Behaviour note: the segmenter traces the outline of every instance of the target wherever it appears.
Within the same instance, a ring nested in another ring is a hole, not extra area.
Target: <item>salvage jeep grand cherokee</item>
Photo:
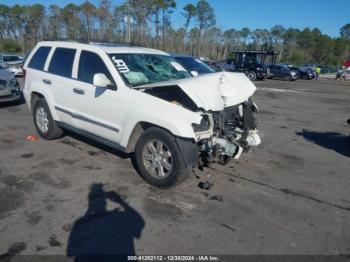
[[[166,53],[157,50],[135,47],[126,47],[102,45],[95,45],[67,42],[39,42],[24,64],[25,74],[25,86],[23,92],[28,106],[33,112],[34,123],[40,136],[49,140],[61,137],[64,129],[69,129],[125,152],[134,152],[137,167],[139,172],[148,183],[160,187],[167,187],[184,180],[196,164],[204,166],[214,161],[226,164],[233,158],[238,158],[242,151],[261,143],[257,129],[256,116],[258,109],[250,98],[256,89],[252,82],[248,80],[244,74],[223,72],[196,77],[191,77],[189,73]]]

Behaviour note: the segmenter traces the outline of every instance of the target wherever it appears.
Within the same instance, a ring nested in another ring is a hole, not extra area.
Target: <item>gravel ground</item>
[[[215,166],[199,174],[202,178],[191,177],[183,184],[171,190],[158,190],[146,184],[134,170],[132,157],[69,133],[64,138],[54,141],[39,140],[34,142],[26,141],[27,135],[36,135],[31,114],[24,103],[0,105],[0,254],[46,254],[73,255],[91,250],[97,253],[112,254],[125,251],[129,254],[226,254],[350,254],[350,149],[346,146],[350,127],[345,123],[350,116],[350,83],[330,81],[304,81],[288,82],[270,80],[256,83],[258,88],[254,98],[260,109],[260,129],[264,136],[263,145],[226,166]],[[207,177],[214,186],[210,191],[201,190],[197,184]]]

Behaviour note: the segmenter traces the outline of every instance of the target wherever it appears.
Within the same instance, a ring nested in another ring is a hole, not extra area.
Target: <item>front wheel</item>
[[[191,169],[186,167],[182,158],[182,155],[177,144],[176,145],[175,137],[163,129],[153,127],[146,130],[139,139],[135,147],[135,159],[138,170],[145,181],[154,186],[162,188],[176,185],[185,180],[191,172]]]
[[[288,75],[290,76],[286,76],[285,79],[287,81],[293,81],[293,80],[292,76]]]

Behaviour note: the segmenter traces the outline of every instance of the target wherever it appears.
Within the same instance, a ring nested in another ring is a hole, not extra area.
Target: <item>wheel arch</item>
[[[152,127],[155,127],[163,130],[167,132],[176,137],[176,135],[168,129],[153,123],[145,121],[141,121],[137,123],[136,123],[134,127],[131,132],[127,142],[127,146],[126,147],[128,152],[133,152],[135,148],[137,142],[142,134],[148,129]],[[190,139],[192,138],[187,138]]]
[[[35,89],[31,91],[30,96],[30,101],[29,106],[30,104],[30,109],[33,110],[34,104],[35,103],[37,99],[45,99],[47,103],[50,110],[50,112],[54,120],[57,121],[58,119],[58,117],[57,117],[54,105],[54,100],[52,96],[48,93],[43,92],[40,90]]]

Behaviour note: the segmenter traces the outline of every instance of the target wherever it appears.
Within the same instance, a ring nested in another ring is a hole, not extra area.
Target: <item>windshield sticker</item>
[[[130,70],[124,61],[120,59],[116,59],[115,55],[114,57],[113,55],[112,59],[119,72],[123,73],[124,74],[130,72]]]
[[[203,64],[203,62],[201,60],[197,59],[195,59],[198,63]]]
[[[176,62],[171,62],[171,63],[176,70],[179,71],[185,71],[186,73],[186,69],[182,67],[183,66]]]

